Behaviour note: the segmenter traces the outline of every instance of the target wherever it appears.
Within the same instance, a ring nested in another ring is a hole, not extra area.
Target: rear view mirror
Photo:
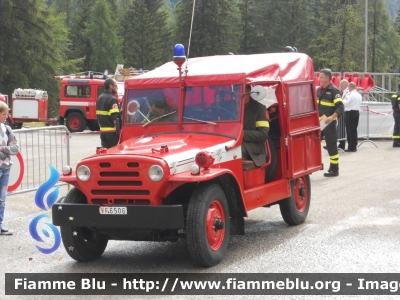
[[[259,101],[263,100],[265,98],[266,94],[266,92],[265,88],[260,85],[257,85],[251,88],[251,96],[254,100]]]

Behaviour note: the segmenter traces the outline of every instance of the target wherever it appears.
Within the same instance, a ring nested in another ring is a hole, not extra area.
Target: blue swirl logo
[[[36,245],[37,249],[41,252],[45,254],[49,254],[57,250],[60,245],[61,241],[61,236],[58,228],[51,223],[44,220],[51,217],[46,214],[41,214],[32,220],[29,226],[29,231],[33,239],[43,244],[52,246],[50,248],[46,248],[40,247]],[[56,201],[58,197],[59,193],[59,189],[58,185],[52,192],[48,193],[58,182],[60,176],[56,169],[49,164],[50,172],[50,178],[44,183],[39,187],[35,195],[35,203],[41,210],[47,211],[51,208]],[[45,202],[45,196],[47,192],[48,194]]]

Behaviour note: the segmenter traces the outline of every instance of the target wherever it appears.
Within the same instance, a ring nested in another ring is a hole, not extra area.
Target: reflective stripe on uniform
[[[342,98],[337,98],[332,101],[336,104],[338,102],[342,102]]]
[[[391,138],[396,139],[400,139],[400,136],[394,136]]]
[[[339,162],[339,154],[334,155],[330,156],[330,163],[333,164],[338,164]]]
[[[336,105],[334,103],[320,100],[319,103],[320,105],[333,107]]]
[[[256,127],[268,127],[269,129],[269,122],[267,121],[256,121]]]
[[[119,109],[117,108],[113,108],[108,111],[96,110],[96,114],[98,115],[102,115],[109,116],[114,113],[118,113],[119,111]]]
[[[100,127],[100,131],[115,131],[116,129],[116,127]]]
[[[104,115],[109,116],[110,115],[109,111],[96,110],[96,114],[99,115]]]

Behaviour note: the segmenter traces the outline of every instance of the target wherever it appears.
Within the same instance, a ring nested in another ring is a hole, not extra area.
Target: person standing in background
[[[12,235],[14,231],[3,228],[3,224],[5,208],[5,203],[10,174],[10,169],[12,165],[12,161],[11,156],[16,155],[19,151],[19,147],[16,140],[14,135],[10,126],[4,124],[8,116],[9,110],[8,105],[0,101],[0,164],[0,235]]]
[[[400,147],[400,85],[399,83],[397,93],[393,95],[391,99],[392,105],[394,122],[393,139],[393,147]]]
[[[98,123],[100,128],[100,132],[101,146],[104,148],[110,148],[118,144],[119,138],[118,134],[116,132],[116,125],[117,119],[119,112],[119,107],[117,99],[114,95],[118,93],[118,87],[116,81],[112,78],[107,78],[104,83],[105,90],[102,95],[101,94],[96,103],[96,112]]]
[[[344,100],[343,98],[343,103],[345,108],[346,128],[348,147],[344,152],[356,152],[357,150],[358,138],[358,134],[357,130],[359,121],[359,112],[361,109],[362,96],[357,90],[355,83],[349,83],[349,88],[350,94]]]
[[[319,115],[320,118],[326,116],[325,124],[328,125],[323,129],[322,134],[325,138],[326,144],[326,148],[328,151],[330,159],[330,166],[327,172],[323,173],[325,177],[334,177],[339,175],[339,157],[337,145],[337,131],[336,126],[338,117],[343,114],[344,109],[340,92],[332,83],[332,73],[330,69],[321,69],[319,78],[320,84],[317,90],[317,94]]]
[[[345,79],[344,79],[340,81],[339,86],[341,92],[342,98],[343,103],[345,99],[349,96],[350,92],[348,86],[349,86],[349,82]],[[346,146],[346,139],[339,141],[338,148],[344,150]],[[346,130],[346,128],[343,128],[343,130]]]

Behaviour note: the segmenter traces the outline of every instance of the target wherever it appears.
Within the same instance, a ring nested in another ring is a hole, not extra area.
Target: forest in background
[[[173,46],[177,43],[182,43],[188,53],[188,46],[193,0],[1,0],[0,5],[0,93],[11,95],[15,88],[34,88],[47,90],[49,94],[49,111],[56,111],[52,117],[57,116],[60,82],[52,77],[84,71],[102,72],[106,69],[113,73],[117,64],[150,70],[172,59]],[[308,54],[313,60],[316,70],[326,67],[338,72],[364,72],[365,18],[365,0],[196,0],[192,35],[189,57],[217,55],[283,52],[286,45],[295,46],[300,52]],[[400,18],[398,14],[400,0],[368,0],[368,72],[400,72]]]

